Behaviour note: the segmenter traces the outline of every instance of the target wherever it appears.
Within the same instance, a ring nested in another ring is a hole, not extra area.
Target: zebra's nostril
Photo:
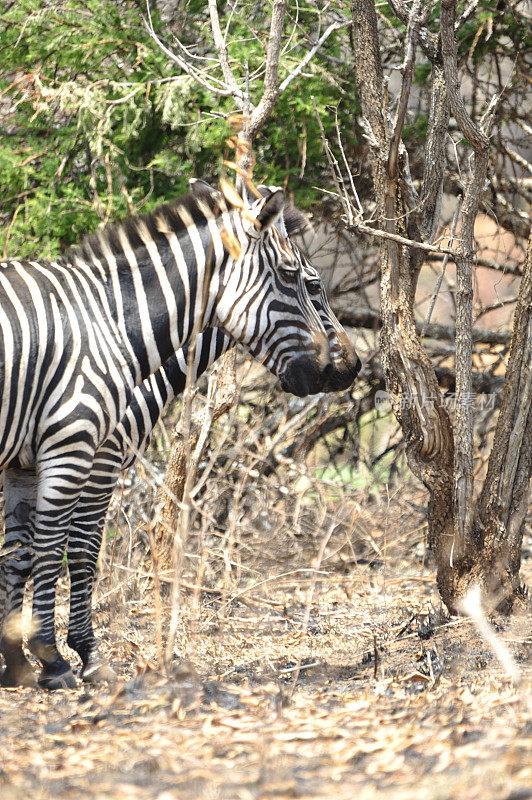
[[[332,367],[332,361],[328,339],[324,337],[317,343],[316,352],[316,363],[320,371],[323,373]]]

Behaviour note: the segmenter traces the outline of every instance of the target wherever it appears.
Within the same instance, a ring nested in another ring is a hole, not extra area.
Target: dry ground
[[[265,537],[260,548],[250,548],[244,535],[232,542],[233,573],[211,577],[209,591],[185,595],[175,660],[169,677],[157,670],[154,599],[147,560],[129,568],[118,552],[110,579],[106,561],[97,592],[96,617],[103,648],[121,675],[117,686],[48,694],[31,690],[0,690],[0,794],[2,800],[104,798],[213,799],[350,798],[523,800],[532,797],[532,627],[530,617],[516,615],[498,634],[513,654],[521,675],[521,684],[515,686],[469,619],[445,619],[435,592],[434,573],[425,553],[422,499],[398,494],[378,514],[369,500],[355,527],[332,534],[316,576],[311,571],[324,531]],[[528,539],[524,550],[523,579],[532,584],[532,549]],[[136,563],[130,552],[126,563]]]

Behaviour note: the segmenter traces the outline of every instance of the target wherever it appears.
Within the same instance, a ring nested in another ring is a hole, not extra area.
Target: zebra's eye
[[[279,267],[279,271],[283,279],[288,282],[292,283],[296,281],[299,273],[298,269],[289,268],[285,267]]]
[[[315,296],[321,294],[321,285],[320,281],[316,280],[310,280],[306,283],[308,294]]]

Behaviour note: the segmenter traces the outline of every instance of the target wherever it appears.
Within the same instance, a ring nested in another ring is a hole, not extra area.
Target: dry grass
[[[522,681],[514,685],[470,619],[447,619],[442,612],[425,543],[424,494],[405,480],[388,489],[382,484],[360,488],[318,479],[312,456],[302,466],[278,462],[274,470],[263,470],[268,431],[260,433],[260,427],[235,414],[229,427],[218,432],[221,456],[197,500],[198,505],[186,546],[183,599],[175,656],[166,674],[157,667],[156,598],[145,538],[136,527],[151,508],[151,492],[142,473],[119,490],[109,524],[112,531],[120,521],[118,539],[108,539],[96,592],[95,615],[103,649],[121,676],[117,686],[48,695],[30,690],[0,691],[0,794],[3,799],[153,798],[159,800],[291,798],[451,798],[455,800],[532,798],[531,620],[517,615],[497,633],[512,653]],[[59,634],[65,636],[67,579],[60,585]],[[523,579],[532,580],[532,549],[529,537],[523,551]],[[169,598],[161,597],[163,630],[169,615]],[[161,571],[162,584],[170,584],[171,574]]]

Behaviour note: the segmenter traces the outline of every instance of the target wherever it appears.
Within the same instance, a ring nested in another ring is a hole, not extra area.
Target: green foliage
[[[428,124],[428,116],[420,113],[411,124],[405,124],[403,131],[403,139],[406,145],[423,143],[426,139]]]
[[[523,26],[513,12],[509,3],[502,3],[497,0],[480,0],[475,15],[462,25],[457,32],[459,55],[463,56],[467,54],[472,60],[475,65],[482,63],[491,52],[504,53],[512,59],[519,53],[529,53],[532,46],[532,36],[530,27]],[[460,11],[466,8],[466,3]]]
[[[213,96],[180,71],[150,39],[142,19],[145,3],[126,0],[19,0],[5,13],[0,29],[0,90],[4,106],[0,152],[0,187],[3,198],[1,217],[0,254],[22,257],[53,256],[104,221],[116,219],[137,211],[149,209],[186,191],[189,177],[196,175],[215,181],[228,154],[225,142],[231,134],[224,117],[235,109],[232,100]],[[323,166],[322,144],[310,97],[315,94],[318,110],[329,133],[335,120],[327,105],[337,103],[342,77],[339,69],[333,78],[317,59],[283,96],[274,116],[268,121],[256,144],[257,178],[286,186],[303,206],[317,201],[321,196],[314,186],[324,184],[320,177]],[[246,59],[251,75],[263,65],[264,42],[249,35],[249,13],[255,14],[252,25],[268,29],[270,10],[244,7],[231,20],[230,58],[243,75]],[[178,32],[182,41],[212,46],[203,3],[194,2],[187,5],[186,25]],[[349,146],[353,101],[353,89],[344,90],[342,126]],[[282,61],[281,80],[297,62],[303,50],[297,47]],[[334,57],[339,51],[338,38],[331,37],[326,54]],[[315,26],[312,11],[301,12],[300,22]],[[165,24],[155,15],[153,24],[163,38],[167,32]],[[263,86],[260,78],[252,87],[258,94]]]
[[[20,0],[9,5],[0,22],[0,188],[3,197],[0,215],[0,255],[53,256],[104,221],[151,208],[186,191],[191,176],[217,181],[225,159],[233,156],[226,143],[233,133],[224,120],[235,110],[233,99],[216,97],[187,76],[150,40],[143,19],[145,0]],[[302,208],[323,201],[322,189],[332,187],[312,97],[329,141],[336,147],[338,126],[348,161],[356,165],[360,148],[355,121],[359,111],[354,85],[353,61],[348,29],[336,31],[284,94],[255,142],[256,179],[284,186]],[[235,8],[219,3],[222,29],[229,25],[228,50],[229,62],[243,85],[248,67],[252,102],[259,102],[271,5],[244,0]],[[526,33],[506,7],[499,11],[495,0],[481,0],[473,17],[458,32],[461,57],[483,58],[490,48],[504,47],[510,54],[526,48]],[[190,0],[183,11],[177,3],[171,24],[154,13],[153,21],[157,33],[174,49],[173,32],[192,51],[209,59],[214,51],[205,2]],[[325,19],[318,20],[317,5],[292,5],[287,19],[286,36],[279,72],[281,81],[299,64]],[[415,149],[424,142],[427,121],[423,111],[405,127],[405,143]],[[414,80],[421,88],[430,81],[430,66],[419,51]],[[404,28],[387,5],[379,4],[379,10],[397,30]],[[439,3],[433,4],[430,24],[436,32],[439,25]],[[338,7],[348,18],[350,5],[345,0]],[[222,78],[213,65],[210,78]]]
[[[415,64],[414,71],[414,82],[422,86],[426,84],[430,77],[431,71],[431,66],[429,61],[425,60],[420,63]]]
[[[208,160],[194,125],[213,100],[202,95],[187,77],[173,74],[167,58],[150,41],[140,14],[142,4],[104,0],[66,0],[52,4],[34,0],[22,0],[12,6],[4,18],[0,54],[0,91],[7,106],[0,149],[0,185],[3,197],[0,252],[21,256],[53,256],[104,220],[122,217],[133,211],[147,209],[186,190],[188,177],[202,170],[199,164]],[[228,130],[218,122],[218,149],[222,146]]]

